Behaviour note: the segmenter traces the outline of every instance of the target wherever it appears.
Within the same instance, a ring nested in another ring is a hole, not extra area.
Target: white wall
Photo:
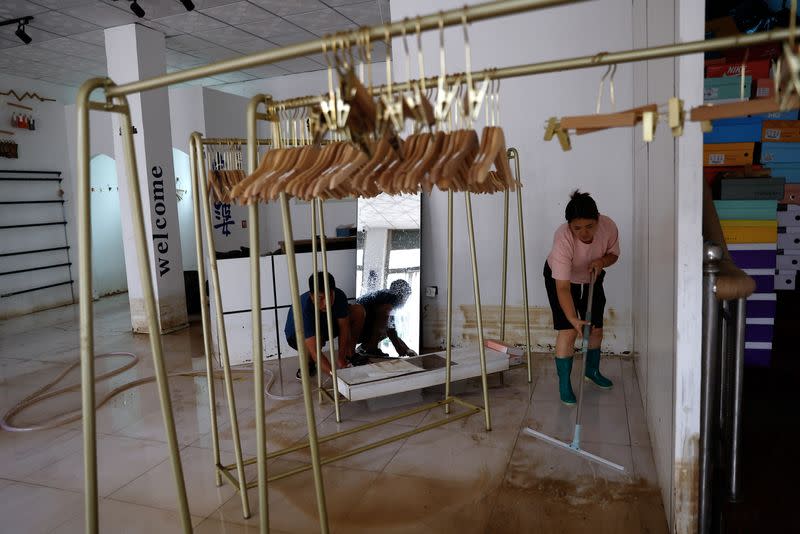
[[[94,296],[98,297],[127,291],[127,281],[125,273],[125,261],[122,240],[122,229],[120,213],[120,199],[115,160],[106,154],[97,154],[91,158],[90,172],[91,188],[90,199],[92,207],[91,214],[92,235],[93,281],[92,287]]]
[[[0,73],[0,91],[14,90],[18,93],[35,92],[44,97],[55,98],[56,102],[43,102],[27,99],[21,102],[12,96],[0,96],[0,129],[12,131],[19,148],[19,159],[0,158],[0,170],[50,170],[62,172],[61,188],[64,192],[67,240],[74,229],[72,185],[73,177],[64,140],[65,125],[64,104],[74,98],[75,90],[60,85],[30,80]],[[77,285],[66,285],[10,297],[0,298],[0,319],[41,309],[71,303],[73,288],[77,295]],[[0,230],[0,251],[7,252],[65,245],[64,231],[62,227],[44,227]],[[68,269],[61,268],[54,270],[43,270],[0,277],[0,294],[67,280],[71,276]],[[73,247],[69,252],[69,259],[64,252],[15,256],[0,259],[0,271],[21,269],[50,264],[72,261],[72,277],[77,280],[77,248]],[[53,220],[60,220],[62,215],[56,204],[41,213],[41,217],[25,206],[4,206],[0,225],[22,224],[21,216],[34,217],[29,222],[41,221],[46,216],[53,216]],[[34,108],[33,115],[36,121],[36,131],[29,131],[10,127],[10,117],[15,110],[5,102],[17,103]],[[45,182],[53,187],[21,188],[16,191],[22,195],[24,190],[40,198],[57,199],[58,182]],[[15,183],[7,182],[4,187],[15,187]]]
[[[120,203],[118,188],[118,179],[115,165],[113,143],[114,133],[110,114],[90,111],[90,181],[92,189],[90,193],[92,229],[92,245],[93,273],[92,292],[94,298],[127,290],[127,286],[121,230]],[[64,106],[65,124],[65,135],[71,174],[76,177],[77,167],[77,140],[76,135],[77,121],[76,108],[73,102]],[[75,224],[69,236],[75,255],[77,270],[77,229]],[[77,191],[74,182],[70,184],[71,195],[75,195]],[[77,205],[72,205],[71,214],[77,218]],[[76,279],[76,296],[78,284]]]
[[[696,470],[699,418],[700,307],[701,229],[702,138],[698,125],[689,123],[680,139],[674,140],[663,125],[653,144],[644,144],[639,137],[633,139],[635,181],[634,186],[635,271],[633,292],[636,368],[664,506],[673,532],[692,532],[696,527]],[[674,42],[703,39],[703,3],[682,0],[667,2],[653,0],[634,0],[634,47],[656,46]],[[681,59],[664,59],[634,65],[634,95],[636,106],[653,102],[662,103],[675,94],[684,100],[687,109],[702,102],[703,56],[689,56]]]
[[[93,243],[93,296],[97,297],[127,290],[124,257],[121,247],[120,210],[116,168],[98,162],[114,161],[113,141],[115,136],[110,113],[90,112],[90,153],[92,158],[91,179],[93,190],[91,194]],[[195,131],[192,123],[198,116],[202,122],[203,116],[194,111],[202,107],[202,98],[196,107],[175,105],[170,98],[173,142],[179,149],[173,149],[173,159],[179,188],[185,188],[187,192],[178,204],[182,251],[185,269],[196,268],[191,205],[191,192],[188,165],[181,156],[188,157],[183,151],[189,148],[180,145],[180,139],[185,138],[188,146],[188,134],[183,135],[184,131]],[[77,125],[75,104],[69,104],[64,107],[66,119],[66,135],[71,172],[76,173],[76,131]],[[199,88],[175,89],[175,91],[190,93],[192,89],[198,89],[197,94],[202,97]],[[70,235],[70,241],[77,246],[77,234]],[[107,190],[109,186],[114,188],[112,193]],[[186,99],[180,99],[179,103],[186,103]],[[186,220],[189,226],[186,232]],[[176,132],[182,136],[177,138]]]
[[[637,265],[636,292],[639,297],[636,313],[636,363],[646,418],[650,432],[654,459],[659,477],[665,509],[669,511],[671,504],[671,486],[673,415],[674,342],[675,242],[675,143],[670,135],[657,135],[654,143],[644,144],[640,137],[634,138],[636,210],[634,224],[637,229]],[[670,2],[656,2],[644,0],[634,4],[640,33],[635,36],[634,47],[654,46],[674,42],[674,5]],[[665,59],[634,65],[636,105],[652,102],[664,102],[675,94],[674,59]]]
[[[605,350],[620,352],[632,349],[631,290],[633,270],[632,251],[632,131],[624,129],[573,139],[573,150],[564,154],[555,141],[543,142],[544,124],[548,117],[593,112],[602,68],[503,80],[500,89],[501,121],[508,145],[519,148],[521,162],[530,300],[534,343],[545,349],[555,338],[541,273],[556,227],[564,221],[564,209],[570,192],[577,187],[593,194],[601,211],[615,220],[620,230],[621,259],[606,275],[607,306]],[[624,0],[600,0],[575,6],[550,9],[472,24],[469,29],[473,69],[517,65],[631,47],[631,2]],[[444,339],[446,306],[446,194],[436,192],[423,203],[422,286],[437,285],[441,291],[436,299],[424,299],[423,339],[426,345],[441,343]],[[502,196],[474,196],[473,201],[485,322],[493,323],[487,333],[496,336],[500,299],[499,259],[502,248]],[[463,194],[455,197],[455,258],[460,266],[454,274],[455,340],[474,341],[474,312]],[[391,2],[392,20],[463,6],[463,0],[406,0]],[[515,212],[512,207],[509,255],[509,307],[521,311],[522,303]],[[447,72],[457,72],[465,68],[462,27],[445,30]],[[632,106],[631,66],[621,65],[615,76],[618,109]],[[429,32],[423,36],[426,75],[438,73],[438,33]],[[509,339],[524,342],[523,315],[510,313]],[[396,39],[393,47],[397,58],[403,49],[402,41]],[[415,39],[410,39],[411,54],[416,54]]]
[[[205,132],[204,93],[202,87],[175,87],[169,89],[170,120],[171,126],[172,146],[188,154],[189,150],[189,140],[191,133],[196,131]]]
[[[203,112],[205,125],[203,131],[206,138],[247,138],[246,111],[249,99],[241,96],[203,88]],[[223,227],[213,228],[216,250],[226,252],[249,246],[249,229],[241,223],[247,220],[248,208],[237,204],[231,204],[230,213],[233,224],[229,225],[225,233]],[[260,214],[259,220],[260,234],[262,246],[260,252],[268,250],[266,243],[267,221],[267,207],[261,206],[259,210]],[[213,225],[218,225],[222,221],[216,219],[217,214],[212,210]],[[243,154],[243,168],[247,171],[246,149]]]
[[[195,131],[203,133],[205,129],[205,117],[203,99],[203,87],[177,87],[169,89],[169,98],[173,152],[173,163],[175,168],[176,182],[176,188],[186,192],[179,195],[178,205],[179,227],[181,242],[182,261],[185,270],[197,270],[197,259],[194,229],[194,211],[192,201],[192,183],[189,162],[189,143],[190,135]]]

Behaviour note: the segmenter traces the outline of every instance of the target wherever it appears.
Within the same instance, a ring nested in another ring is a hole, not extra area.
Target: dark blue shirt
[[[300,296],[303,319],[303,323],[305,338],[307,339],[315,336],[314,304],[309,291]],[[349,308],[346,294],[336,287],[333,305],[333,315],[334,337],[338,337],[338,319],[346,318],[349,314]],[[293,311],[291,307],[290,308],[284,331],[287,339],[295,339],[295,327]],[[327,328],[327,316],[326,312],[320,311],[320,332],[322,343],[329,339]]]

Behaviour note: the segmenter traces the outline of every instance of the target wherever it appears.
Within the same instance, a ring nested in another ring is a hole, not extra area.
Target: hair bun
[[[575,219],[580,218],[599,220],[599,212],[596,204],[594,200],[588,192],[582,192],[578,189],[575,189],[570,196],[570,200],[567,205],[565,211],[565,219],[569,222]]]

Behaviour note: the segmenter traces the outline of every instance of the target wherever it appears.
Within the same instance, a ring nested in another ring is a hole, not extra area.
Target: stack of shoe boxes
[[[749,116],[715,121],[711,132],[704,134],[704,165],[708,167],[727,167],[750,166],[757,161],[756,155],[762,132],[762,123],[766,117],[762,116]],[[745,63],[745,76],[741,77],[743,64],[712,60],[706,67],[706,76],[704,80],[704,102],[717,104],[751,99],[753,92],[753,80],[769,79],[771,64],[767,58]]]
[[[756,292],[748,298],[746,305],[745,360],[748,365],[759,366],[768,366],[771,358],[774,322],[776,310],[775,275],[777,263],[777,223],[776,218],[777,200],[730,200],[722,199],[715,202],[729,251],[735,264],[753,278],[756,283]],[[723,179],[723,185],[728,181],[741,179]]]
[[[776,173],[757,164],[764,161],[763,148],[765,125],[777,121],[790,121],[799,124],[797,111],[793,112],[757,115],[714,121],[711,132],[704,134],[704,175],[713,185],[716,206],[728,248],[735,263],[756,281],[756,291],[748,300],[746,307],[745,357],[747,365],[766,366],[770,365],[776,305],[776,283],[778,228],[777,215],[778,201],[784,197],[786,179],[769,176]],[[772,86],[770,59],[747,61],[744,81],[741,75],[742,62],[716,61],[706,66],[705,101],[711,103],[768,97]],[[800,158],[798,158],[798,176],[800,176]]]
[[[778,250],[779,256],[775,281],[775,289],[791,290],[795,289],[800,252],[800,191],[800,120],[784,120],[782,121],[764,121],[762,134],[763,144],[761,160],[773,175],[785,177],[785,182],[778,219]]]
[[[794,290],[796,286],[797,271],[800,267],[800,155],[800,120],[783,120],[781,121],[765,121],[763,125],[761,162],[771,170],[771,174],[784,177],[785,181],[784,191],[777,216],[779,229],[777,270],[775,278],[775,286],[777,290]]]

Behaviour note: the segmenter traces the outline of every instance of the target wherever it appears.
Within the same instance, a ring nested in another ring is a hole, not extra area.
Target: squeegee
[[[575,423],[572,442],[568,443],[528,427],[524,428],[525,433],[553,445],[577,454],[592,461],[596,462],[621,472],[625,471],[624,467],[611,461],[586,451],[580,449],[581,429],[581,415],[584,396],[583,391],[585,370],[589,346],[589,339],[591,330],[593,294],[596,275],[592,274],[589,286],[585,320],[588,324],[584,325],[581,350],[583,357]]]

